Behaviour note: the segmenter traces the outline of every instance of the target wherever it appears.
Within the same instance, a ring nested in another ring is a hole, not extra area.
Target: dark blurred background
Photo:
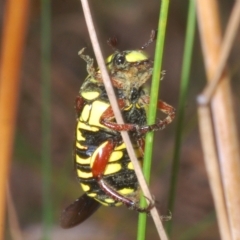
[[[72,149],[74,138],[75,117],[74,102],[83,81],[87,75],[85,62],[78,57],[78,52],[82,47],[87,47],[86,53],[94,57],[80,2],[76,0],[52,0],[52,61],[51,72],[52,76],[51,89],[51,129],[52,179],[50,183],[52,191],[53,219],[53,226],[51,239],[62,240],[92,239],[101,240],[128,240],[136,238],[137,212],[127,210],[125,207],[113,208],[101,207],[91,218],[79,226],[69,230],[62,230],[59,225],[59,217],[62,210],[83,193],[77,182],[73,168]],[[40,56],[40,1],[31,1],[29,30],[27,35],[22,72],[21,92],[19,102],[15,148],[11,170],[11,188],[20,224],[24,234],[24,239],[29,240],[41,239],[42,223],[42,199],[41,144],[41,101]],[[198,130],[196,108],[196,97],[203,89],[206,83],[201,51],[197,30],[195,40],[190,84],[185,117],[183,142],[182,149],[175,210],[173,214],[173,234],[172,239],[205,239],[210,240],[219,239],[218,228],[215,220],[213,204],[204,165]],[[160,5],[160,1],[126,0],[118,1],[106,0],[104,1],[90,1],[100,42],[105,57],[112,53],[112,49],[107,45],[106,41],[109,37],[117,36],[119,40],[119,49],[123,50],[140,48],[148,39],[151,30],[157,28]],[[163,68],[167,72],[161,84],[161,99],[177,108],[178,103],[181,67],[186,25],[188,1],[171,1],[170,5],[164,56]],[[153,169],[150,187],[152,193],[157,201],[157,206],[163,216],[168,214],[167,203],[175,134],[175,122],[164,130],[155,134]],[[239,47],[237,43],[240,39],[239,34],[230,58],[230,71],[232,76],[234,88],[234,100],[237,106],[239,102],[238,90],[240,85],[236,80],[239,76]],[[224,29],[234,1],[219,1],[222,25]],[[153,222],[149,216],[147,239],[158,239]],[[153,58],[155,43],[146,50]],[[3,15],[5,2],[1,2],[1,23]]]

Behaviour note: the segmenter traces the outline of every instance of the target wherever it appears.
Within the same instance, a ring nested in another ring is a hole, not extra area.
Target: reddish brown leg
[[[103,175],[108,162],[111,154],[113,152],[114,148],[116,145],[117,144],[110,140],[109,140],[105,146],[100,148],[97,154],[92,167],[92,171],[93,177],[97,179],[102,177],[102,175]]]
[[[168,104],[164,102],[161,100],[159,100],[158,103],[158,109],[168,115],[163,121],[165,121],[166,125],[167,125],[172,122],[175,116],[175,110],[176,112],[175,108],[174,108]]]
[[[82,97],[78,96],[77,95],[75,102],[75,107],[77,115],[78,117],[83,109],[84,105],[84,99]]]
[[[150,125],[146,125],[140,126],[136,124],[118,124],[114,122],[111,122],[112,119],[114,119],[114,114],[112,109],[110,105],[105,112],[102,115],[100,119],[101,124],[113,130],[118,131],[135,131],[140,135],[144,134],[150,131],[162,130],[163,129],[170,123],[171,123],[175,116],[175,109],[171,106],[164,102],[160,100],[159,99],[158,105],[158,109],[168,115],[165,119],[161,120],[158,120],[158,122],[154,124]],[[119,102],[119,106],[121,110],[125,105],[123,104],[125,104],[124,100],[120,99]],[[149,97],[145,97],[143,100],[147,105],[149,102]]]
[[[113,199],[116,201],[121,202],[130,209],[135,210],[142,213],[149,213],[149,212],[154,206],[155,205],[154,202],[150,202],[148,206],[145,208],[143,208],[139,207],[138,203],[132,199],[126,197],[120,194],[110,186],[102,179],[104,178],[99,178],[98,181],[98,183],[101,189],[108,195]]]
[[[136,130],[136,126],[138,125],[132,124],[119,124],[114,122],[110,122],[115,118],[114,115],[113,110],[111,106],[109,106],[104,112],[100,118],[100,123],[109,128],[116,131],[127,131]],[[119,108],[122,109],[125,107],[125,101],[123,99],[119,99],[118,102]]]
[[[167,116],[166,118],[162,120],[158,120],[158,122],[154,124],[150,125],[140,126],[140,127],[139,131],[137,128],[137,130],[140,134],[144,134],[150,131],[162,130],[163,129],[169,124],[172,122],[175,116],[175,108],[174,108],[166,103],[160,100],[158,102],[158,109],[166,114],[167,114]]]
[[[148,212],[153,208],[154,204],[155,203],[150,203],[147,208],[140,208],[137,203],[137,202],[120,194],[105,182],[103,178],[103,175],[109,159],[111,154],[114,149],[116,145],[116,143],[110,140],[109,140],[105,146],[101,148],[97,154],[94,162],[92,168],[93,177],[97,180],[98,183],[100,188],[110,197],[116,201],[121,202],[127,206],[127,207],[138,211],[139,212]]]
[[[145,144],[145,140],[142,138],[138,138],[137,140],[137,144],[141,152],[142,158],[144,156]]]

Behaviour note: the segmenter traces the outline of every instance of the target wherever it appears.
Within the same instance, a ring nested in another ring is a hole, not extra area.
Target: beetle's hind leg
[[[143,208],[142,208],[138,206],[138,208],[136,210],[140,213],[145,213],[149,214],[151,209],[154,207],[155,207],[155,203],[154,199],[153,201],[146,197],[145,197],[148,201],[149,202],[147,207]]]
[[[98,183],[101,189],[110,197],[116,201],[119,202],[123,203],[126,207],[132,210],[135,210],[141,213],[149,213],[151,209],[155,206],[155,203],[149,200],[149,202],[150,202],[146,208],[141,208],[138,203],[139,202],[131,198],[126,197],[120,194],[110,186],[103,180],[102,176],[101,175],[98,179]]]
[[[111,139],[103,143],[98,153],[96,153],[95,159],[93,164],[92,169],[93,178],[95,178],[99,186],[104,192],[104,193],[112,199],[117,202],[120,202],[127,206],[130,209],[132,209],[142,213],[149,213],[149,212],[154,206],[154,202],[150,201],[149,205],[145,208],[143,208],[139,207],[138,202],[136,199],[125,196],[118,192],[103,179],[104,173],[104,172],[109,161],[110,156],[116,146],[119,142]]]

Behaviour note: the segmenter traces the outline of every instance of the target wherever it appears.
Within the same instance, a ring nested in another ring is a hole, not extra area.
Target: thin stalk
[[[27,29],[29,4],[29,0],[21,0],[17,1],[11,0],[6,1],[6,6],[4,14],[3,33],[1,48],[1,53],[0,84],[0,131],[1,135],[0,140],[0,240],[4,239],[6,199],[6,188],[8,180],[10,164],[13,148],[17,111],[20,81],[20,71],[26,33]]]
[[[154,124],[156,118],[158,98],[158,95],[160,88],[161,71],[162,65],[163,54],[165,39],[167,21],[169,4],[169,0],[163,0],[160,7],[160,13],[158,27],[158,33],[154,61],[154,67],[152,80],[152,84],[150,96],[150,102],[148,116],[148,124]],[[145,143],[146,143],[145,147],[144,156],[143,173],[148,184],[150,180],[151,169],[152,155],[153,143],[154,133],[152,132],[146,135]],[[139,216],[138,227],[138,231],[137,240],[144,240],[146,235],[146,230],[147,218],[146,214],[141,214],[140,212]],[[146,207],[146,202],[144,196],[141,199],[141,205]]]
[[[218,67],[215,74],[213,79],[208,83],[204,90],[202,94],[198,96],[198,100],[197,98],[199,104],[209,104],[210,100],[216,89],[221,79],[221,76],[226,65],[235,37],[238,32],[240,17],[240,1],[236,1],[236,2],[233,8],[226,30],[222,44],[221,48],[221,52],[219,57],[219,61],[217,65]]]
[[[123,121],[120,110],[119,110],[117,101],[115,96],[105,63],[104,59],[103,59],[99,43],[97,37],[91,14],[88,2],[87,0],[81,0],[82,5],[84,14],[88,29],[94,52],[100,69],[103,77],[103,81],[114,113],[115,117],[117,123],[123,123]],[[122,131],[121,134],[124,141],[126,145],[127,151],[132,161],[139,183],[142,189],[144,195],[152,202],[152,197],[145,179],[142,173],[142,171],[137,159],[127,132]],[[163,227],[158,213],[155,207],[151,210],[151,214],[159,235],[161,239],[165,240],[167,237]]]
[[[220,233],[222,239],[226,239],[230,240],[231,236],[226,208],[222,183],[218,160],[218,157],[216,149],[213,126],[212,127],[211,111],[209,106],[204,105],[198,107],[199,127],[204,157],[205,164],[212,193],[216,210]]]
[[[222,76],[211,102],[211,106],[218,154],[221,173],[221,178],[223,183],[224,193],[228,215],[232,238],[234,240],[239,239],[240,233],[240,194],[239,190],[240,174],[240,161],[239,142],[237,134],[237,129],[235,120],[233,103],[229,77],[226,70]],[[217,67],[219,67],[215,64],[219,62],[220,56],[222,39],[221,35],[220,22],[218,7],[218,2],[215,0],[210,1],[206,0],[197,0],[196,2],[200,34],[206,72],[208,81],[211,81],[216,73]]]
[[[42,158],[42,174],[43,178],[42,189],[43,202],[42,200],[43,208],[43,240],[50,240],[50,230],[52,222],[52,213],[51,190],[51,131],[50,108],[51,102],[50,98],[51,94],[51,67],[50,69],[51,56],[51,9],[49,0],[42,0],[41,5],[42,9],[41,10],[41,75],[42,87],[41,91],[42,119],[42,150],[41,154]]]
[[[178,113],[176,121],[176,127],[175,144],[173,158],[172,169],[171,174],[170,189],[168,203],[168,208],[173,214],[174,210],[174,206],[176,195],[177,184],[177,180],[179,169],[181,149],[182,138],[185,108],[188,90],[189,82],[189,78],[191,67],[191,63],[194,40],[195,30],[196,21],[195,6],[194,0],[190,0],[189,3],[188,16],[187,23],[186,38],[184,49],[183,61],[181,77],[179,104],[177,110]],[[170,235],[172,228],[172,221],[167,221],[167,231]]]
[[[230,228],[225,203],[224,193],[223,192],[219,165],[217,157],[213,157],[210,146],[212,146],[208,142],[211,138],[210,131],[213,136],[215,131],[206,128],[207,115],[199,114],[199,121],[200,131],[202,138],[202,143],[204,155],[205,164],[207,169],[208,176],[217,214],[220,234],[223,239],[231,239]],[[228,58],[230,51],[232,47],[233,41],[236,35],[239,24],[240,16],[240,1],[237,1],[235,4],[227,26],[222,45],[219,59],[219,63],[217,65],[217,69],[213,79],[211,80],[205,88],[202,94],[198,96],[198,104],[208,104],[214,92],[218,85],[221,78],[222,73],[225,68],[226,62]],[[197,108],[200,114],[203,110],[200,109],[208,108],[208,106],[201,105]],[[210,135],[206,138],[207,134]]]

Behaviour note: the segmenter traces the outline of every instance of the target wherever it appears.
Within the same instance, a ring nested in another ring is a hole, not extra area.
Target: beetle
[[[150,101],[150,97],[144,88],[144,84],[151,78],[153,69],[152,64],[153,63],[143,49],[153,41],[153,34],[150,39],[141,49],[120,51],[115,48],[115,39],[110,40],[109,43],[114,49],[114,53],[106,59],[106,65],[108,69],[110,78],[115,91],[119,107],[123,116],[125,123],[121,124],[116,123],[112,107],[111,106],[103,82],[100,70],[93,67],[94,61],[90,56],[84,54],[84,48],[79,53],[80,57],[87,63],[87,69],[88,75],[81,87],[75,103],[77,118],[74,148],[74,162],[78,180],[82,188],[85,193],[62,212],[60,221],[63,228],[69,228],[81,223],[93,214],[101,205],[110,206],[119,206],[123,204],[129,208],[144,213],[149,213],[155,204],[151,201],[146,208],[141,208],[138,203],[139,201],[139,184],[131,161],[128,155],[125,144],[122,139],[120,131],[128,131],[136,156],[141,164],[144,152],[144,137],[147,132],[164,129],[174,119],[175,113],[175,108],[160,100],[158,102],[158,109],[167,115],[164,120],[158,120],[154,125],[147,125],[146,120],[146,111]]]

